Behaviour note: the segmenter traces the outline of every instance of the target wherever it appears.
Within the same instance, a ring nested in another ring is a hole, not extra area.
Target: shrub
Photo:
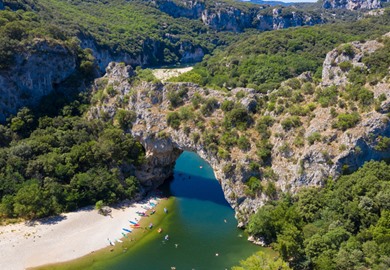
[[[318,132],[314,132],[307,137],[307,141],[308,141],[310,145],[314,144],[314,142],[322,140],[321,139],[321,134]]]
[[[250,142],[249,141],[245,136],[241,136],[237,141],[237,145],[240,149],[244,151],[249,150],[250,146]]]
[[[375,145],[375,150],[385,152],[383,151],[388,151],[390,148],[390,138],[388,137],[383,136],[378,136],[378,142],[376,146]]]
[[[302,122],[301,122],[299,117],[297,116],[292,116],[284,119],[281,123],[282,126],[285,131],[287,131],[293,128],[298,127],[302,125]]]
[[[340,113],[337,117],[337,122],[336,122],[332,125],[336,128],[344,131],[357,125],[357,124],[360,120],[360,115],[356,112],[354,112],[350,114],[344,113]]]
[[[245,184],[247,186],[246,193],[252,196],[253,196],[258,192],[262,191],[262,185],[260,179],[257,178],[257,177],[251,176]]]
[[[349,71],[353,66],[351,62],[349,61],[345,61],[340,63],[339,62],[339,66],[342,71],[345,72]]]
[[[136,120],[137,116],[135,112],[121,109],[119,109],[116,113],[115,117],[114,119],[118,122],[119,126],[123,129],[131,129],[132,125],[132,123]]]
[[[217,107],[218,105],[218,101],[214,98],[209,98],[211,99],[207,99],[203,105],[201,107],[201,113],[205,116],[210,116],[214,111]]]
[[[355,53],[354,49],[352,45],[348,43],[349,44],[345,44],[341,46],[342,53],[348,56],[353,57]]]
[[[217,154],[219,158],[227,160],[228,159],[230,159],[230,156],[229,152],[224,149],[220,147],[218,148],[218,152]]]
[[[168,113],[167,118],[167,122],[168,126],[170,126],[175,129],[178,129],[180,126],[181,121],[180,118],[179,114],[176,112],[170,112],[172,113]]]
[[[336,86],[331,86],[324,89],[320,89],[317,91],[316,92],[316,96],[315,100],[323,107],[327,107],[331,104],[335,104],[337,101],[338,94]]]
[[[244,108],[235,108],[225,114],[223,122],[223,126],[227,129],[230,129],[236,127],[241,130],[244,130],[249,127],[249,126],[252,121],[252,119],[248,113]]]
[[[235,103],[234,102],[229,100],[225,100],[221,105],[221,109],[225,112],[231,111],[234,107]]]
[[[171,105],[175,108],[183,104],[183,99],[187,93],[188,91],[189,90],[185,87],[181,88],[177,91],[170,91],[167,96],[168,99]]]

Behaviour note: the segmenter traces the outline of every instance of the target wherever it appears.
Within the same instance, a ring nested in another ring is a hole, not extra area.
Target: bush
[[[244,130],[248,128],[252,122],[252,118],[244,108],[235,108],[230,111],[226,113],[225,114],[223,122],[223,125],[225,129],[229,130],[232,128],[236,127],[240,130]]]
[[[201,107],[201,113],[205,116],[210,116],[214,111],[217,107],[218,105],[218,101],[214,98],[209,98],[211,99],[207,99]]]
[[[167,122],[168,126],[170,126],[175,129],[178,129],[180,127],[181,121],[179,114],[176,112],[170,112],[172,113],[168,113],[167,118]]]
[[[383,136],[378,136],[378,142],[376,146],[375,145],[375,150],[385,152],[390,150],[390,138],[388,137]]]
[[[336,122],[332,125],[336,128],[344,131],[357,125],[357,124],[360,120],[360,115],[356,112],[354,112],[350,114],[342,113],[340,113],[337,117],[337,122]]]
[[[318,132],[314,132],[308,136],[307,139],[310,145],[314,144],[316,142],[321,140],[321,134]]]
[[[263,191],[262,190],[262,185],[260,179],[257,178],[257,177],[251,176],[245,184],[247,187],[246,193],[247,193],[252,196],[253,196],[259,192]]]
[[[337,101],[338,94],[337,87],[335,86],[331,86],[324,89],[320,89],[316,91],[316,95],[315,100],[323,107],[327,107],[332,104],[335,104]]]
[[[237,140],[237,145],[241,150],[245,151],[249,150],[250,146],[250,143],[248,139],[243,135]]]
[[[292,117],[288,117],[283,120],[282,120],[281,124],[284,130],[287,131],[293,128],[294,128],[298,127],[302,125],[302,122],[301,122],[299,117],[297,116],[290,116]]]
[[[351,62],[349,61],[345,61],[340,63],[339,62],[339,66],[342,71],[345,72],[349,71],[353,66]]]

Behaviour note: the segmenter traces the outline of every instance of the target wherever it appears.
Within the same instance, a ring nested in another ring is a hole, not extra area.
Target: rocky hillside
[[[3,122],[8,115],[16,114],[18,108],[23,106],[36,104],[42,97],[47,95],[55,90],[63,82],[76,72],[78,66],[76,52],[63,44],[43,39],[34,39],[30,47],[16,56],[13,64],[7,69],[0,70],[0,122]]]
[[[324,22],[319,16],[294,10],[280,9],[273,9],[266,5],[262,6],[231,2],[199,1],[174,1],[162,0],[154,2],[117,0],[106,3],[106,1],[58,1],[41,0],[9,1],[0,1],[0,11],[6,7],[13,11],[3,10],[0,16],[3,20],[0,26],[0,33],[5,39],[0,41],[0,123],[16,112],[20,107],[34,105],[44,96],[52,92],[72,77],[81,63],[80,55],[85,56],[82,50],[86,50],[89,58],[85,67],[95,74],[102,74],[110,61],[122,62],[134,66],[148,66],[195,62],[201,61],[205,54],[211,53],[216,47],[228,44],[239,37],[231,33],[220,34],[219,31],[241,32],[251,27],[261,31],[322,23]]]
[[[240,32],[248,28],[254,28],[262,31],[267,30],[283,29],[284,28],[324,23],[324,21],[318,13],[303,12],[294,8],[288,9],[281,7],[271,9],[268,5],[250,5],[239,3],[235,3],[220,1],[221,2],[205,1],[183,0],[158,0],[156,5],[160,10],[174,17],[184,17],[192,19],[200,19],[206,26],[219,31],[227,31]]]
[[[194,151],[211,164],[222,187],[226,198],[235,210],[241,225],[245,224],[249,215],[268,199],[277,197],[279,192],[296,191],[301,187],[322,185],[328,177],[337,177],[343,172],[355,170],[367,160],[390,158],[389,146],[390,128],[388,115],[390,102],[388,63],[384,74],[377,76],[378,70],[374,67],[376,52],[389,49],[389,40],[385,37],[378,41],[356,42],[344,45],[329,53],[324,63],[322,84],[312,81],[310,72],[284,82],[280,88],[266,95],[261,95],[249,88],[237,88],[228,93],[202,88],[192,83],[162,83],[141,81],[132,75],[133,71],[121,64],[110,63],[106,76],[96,82],[95,105],[90,112],[90,117],[113,119],[119,124],[124,124],[123,111],[133,112],[134,120],[128,127],[130,132],[139,139],[145,148],[148,161],[146,173],[139,176],[146,186],[156,186],[168,176],[178,155],[185,150]],[[353,72],[363,71],[368,80],[357,82]]]
[[[377,9],[382,7],[382,2],[388,2],[388,0],[337,0],[324,0],[323,3],[323,7],[327,9],[343,9],[354,10],[367,9],[365,10],[372,9]]]

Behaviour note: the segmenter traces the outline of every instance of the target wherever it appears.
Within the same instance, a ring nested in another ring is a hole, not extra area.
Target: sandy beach
[[[184,73],[192,70],[193,69],[192,65],[191,67],[178,68],[162,69],[155,69],[154,68],[153,73],[155,77],[163,82],[173,77],[176,77]]]
[[[140,218],[136,212],[144,212],[150,201],[156,203],[155,199],[149,199],[138,203],[112,208],[111,216],[105,216],[101,215],[91,207],[82,209],[76,212],[66,213],[60,216],[50,218],[37,221],[33,224],[20,223],[0,227],[0,269],[5,270],[18,270],[47,264],[67,261],[84,256],[94,251],[101,249],[110,245],[109,240],[113,242],[123,237],[122,232],[122,228],[130,229],[130,225],[129,220],[135,221]]]

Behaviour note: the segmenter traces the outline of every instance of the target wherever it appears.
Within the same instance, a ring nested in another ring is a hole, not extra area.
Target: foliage
[[[247,260],[240,261],[240,266],[238,266],[232,267],[232,270],[289,270],[291,269],[286,262],[285,262],[279,258],[277,259],[273,259],[268,255],[267,255],[263,252],[260,251],[246,259]]]
[[[138,182],[125,167],[131,165],[137,166],[142,163],[144,154],[141,145],[133,139],[131,135],[124,133],[122,129],[115,127],[109,123],[105,123],[100,120],[86,120],[77,116],[59,116],[51,118],[44,116],[38,119],[38,127],[32,127],[25,121],[13,132],[17,133],[23,130],[23,134],[28,134],[24,137],[13,135],[11,143],[0,149],[0,196],[1,200],[0,215],[4,217],[21,217],[29,219],[51,215],[93,204],[100,200],[109,203],[113,203],[126,198],[133,198],[138,187]],[[23,118],[20,114],[26,115],[26,110],[22,109],[15,118]],[[17,123],[11,119],[9,130]]]
[[[357,125],[357,124],[360,120],[360,115],[356,112],[352,112],[354,113],[340,113],[337,117],[337,121],[332,125],[336,128],[340,129],[344,131]]]
[[[242,108],[235,108],[225,113],[224,119],[223,121],[223,125],[225,129],[229,130],[235,127],[239,129],[240,130],[246,130],[250,125],[252,121],[251,117],[248,113],[246,109]]]
[[[228,89],[236,87],[250,87],[264,93],[277,88],[282,81],[295,77],[306,71],[311,71],[317,78],[321,78],[322,64],[327,52],[331,50],[339,44],[351,41],[374,38],[384,34],[390,30],[390,17],[387,10],[384,16],[365,19],[352,23],[321,25],[310,27],[304,27],[265,32],[255,35],[234,43],[225,50],[216,52],[213,56],[207,58],[201,63],[196,65],[192,71],[183,75],[175,80],[180,81],[191,81],[191,78],[203,78],[195,82],[212,87]],[[379,52],[370,59],[366,58],[367,63],[379,63],[383,54]],[[341,50],[346,54],[354,54],[346,44]],[[387,63],[387,59],[378,73],[384,74]]]
[[[307,138],[308,141],[310,145],[314,144],[314,142],[322,140],[321,139],[321,134],[318,132],[314,132],[310,134]]]
[[[247,186],[246,193],[252,196],[253,196],[260,191],[262,191],[262,185],[260,179],[256,178],[258,177],[251,176],[245,184]]]
[[[282,124],[283,129],[287,131],[293,128],[294,128],[298,127],[302,125],[302,122],[301,122],[299,117],[295,116],[290,116],[281,121],[281,126]]]
[[[367,163],[355,173],[340,177],[336,182],[328,181],[326,187],[321,189],[315,188],[303,189],[293,197],[286,195],[277,201],[271,202],[258,210],[251,218],[247,228],[249,233],[260,237],[267,243],[271,244],[290,265],[295,269],[388,269],[390,265],[388,256],[390,249],[389,241],[390,223],[390,184],[390,165],[383,162],[376,162],[372,161]]]
[[[385,136],[378,136],[378,142],[376,146],[375,145],[375,150],[385,152],[383,151],[388,151],[390,148],[390,138]]]
[[[337,101],[338,94],[336,86],[331,86],[324,89],[320,89],[316,91],[316,101],[323,107],[327,107],[332,104],[335,104]]]

